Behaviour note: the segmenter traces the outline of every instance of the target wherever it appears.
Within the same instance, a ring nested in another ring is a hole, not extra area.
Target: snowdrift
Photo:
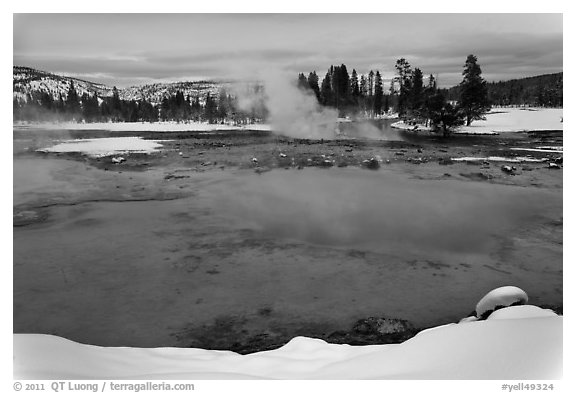
[[[56,336],[32,334],[14,334],[14,379],[218,379],[487,379],[558,379],[562,377],[562,318],[551,311],[528,305],[519,305],[496,310],[485,321],[468,320],[423,331],[411,339],[399,344],[356,346],[330,344],[318,339],[297,337],[277,350],[241,355],[228,351],[179,348],[110,348],[79,344]]]

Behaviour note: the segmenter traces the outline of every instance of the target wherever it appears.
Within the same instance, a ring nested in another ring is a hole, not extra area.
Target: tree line
[[[563,107],[563,73],[555,73],[506,81],[490,82],[487,85],[489,101],[496,106],[524,106],[547,107]],[[446,90],[446,95],[451,99],[456,99],[459,95],[459,85]]]
[[[390,96],[384,94],[382,78],[380,72],[371,70],[368,74],[359,76],[355,68],[350,75],[345,64],[338,66],[330,66],[321,83],[315,71],[309,73],[307,77],[302,73],[299,74],[297,84],[300,89],[313,92],[320,104],[324,106],[333,107],[338,111],[339,116],[362,114],[372,118],[389,111],[391,106]]]
[[[224,88],[220,90],[217,96],[212,96],[210,92],[206,93],[202,104],[199,95],[194,98],[189,96],[185,97],[182,91],[177,91],[172,95],[163,98],[160,104],[155,105],[145,99],[137,100],[124,100],[120,98],[118,90],[114,86],[111,97],[99,97],[95,94],[85,93],[79,96],[72,80],[65,97],[61,93],[56,100],[50,93],[41,91],[28,94],[25,100],[13,99],[13,117],[15,121],[23,120],[28,121],[127,122],[186,121],[205,121],[212,123],[231,121],[237,124],[252,123],[266,118],[267,114],[266,109],[261,105],[257,105],[248,110],[241,109],[236,98],[227,93]],[[257,90],[262,88],[255,85],[252,89]]]
[[[458,86],[457,97],[449,97],[446,91],[438,88],[435,77],[430,73],[426,84],[421,68],[413,68],[405,58],[397,59],[395,66],[396,73],[391,82],[389,92],[384,94],[381,74],[372,70],[366,75],[359,76],[354,68],[352,74],[348,74],[346,65],[331,66],[320,83],[315,71],[309,73],[307,78],[302,72],[298,76],[297,84],[300,88],[315,95],[320,105],[335,108],[340,116],[361,116],[374,118],[390,111],[397,112],[400,118],[408,122],[430,126],[435,130],[441,131],[446,135],[456,126],[464,124],[470,125],[472,121],[482,118],[491,107],[488,96],[487,83],[481,76],[482,71],[475,55],[469,55],[466,60],[462,74],[464,79]]]

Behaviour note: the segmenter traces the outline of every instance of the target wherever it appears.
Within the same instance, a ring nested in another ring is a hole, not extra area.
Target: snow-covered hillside
[[[205,105],[205,98],[208,92],[213,97],[217,97],[221,88],[229,89],[231,82],[198,81],[186,82],[162,83],[150,84],[139,86],[134,86],[118,90],[121,99],[128,100],[139,100],[144,99],[155,104],[160,103],[164,97],[175,95],[177,91],[181,91],[185,97],[190,96],[191,100],[200,97],[201,104]]]
[[[562,377],[563,318],[552,311],[525,304],[527,297],[523,291],[514,287],[502,287],[487,294],[477,306],[487,319],[479,320],[475,317],[464,318],[460,322],[425,330],[401,344],[354,346],[327,343],[319,339],[296,337],[279,349],[243,355],[232,352],[189,348],[110,348],[79,344],[56,336],[35,334],[14,334],[14,379],[272,379],[501,379],[512,380],[535,379],[558,379]]]
[[[112,95],[113,87],[87,81],[63,75],[59,75],[27,67],[13,66],[13,97],[21,101],[25,101],[28,94],[35,92],[45,92],[50,94],[54,100],[58,100],[60,94],[65,100],[72,81],[78,94],[81,97],[85,92],[91,95],[95,94],[99,97],[108,97]],[[232,82],[198,81],[191,82],[158,83],[118,89],[119,97],[125,100],[139,100],[144,99],[155,104],[159,104],[163,98],[173,95],[178,91],[182,91],[185,97],[190,96],[192,100],[200,96],[200,101],[203,105],[208,92],[215,98],[222,87],[229,88]]]
[[[85,93],[91,95],[96,94],[100,97],[112,96],[112,88],[104,85],[70,77],[58,75],[26,67],[13,66],[13,94],[14,98],[25,101],[28,94],[35,92],[45,92],[50,94],[54,100],[58,100],[60,95],[66,99],[72,81],[78,94],[80,97]]]

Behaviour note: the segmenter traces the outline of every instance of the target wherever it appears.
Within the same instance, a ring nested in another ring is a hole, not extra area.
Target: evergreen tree
[[[68,90],[65,106],[66,112],[69,118],[74,119],[78,119],[81,113],[81,108],[79,99],[76,90],[74,86],[74,82],[72,81]]]
[[[359,91],[360,89],[360,96],[367,97],[368,95],[368,83],[366,77],[363,75],[361,75],[360,82]]]
[[[298,80],[297,84],[298,88],[302,89],[303,90],[307,90],[311,87],[310,86],[307,79],[303,73],[300,73],[298,76]]]
[[[217,113],[217,106],[216,102],[211,96],[209,92],[208,91],[206,98],[206,100],[204,110],[204,118],[211,124],[215,122]]]
[[[320,103],[325,106],[334,106],[334,98],[332,88],[331,73],[331,69],[326,74],[321,84],[320,91],[320,96],[321,98]]]
[[[374,74],[373,70],[370,70],[368,75],[367,84],[368,92],[367,90],[367,95],[371,97],[372,95],[373,97],[374,89]]]
[[[110,114],[112,118],[113,121],[119,121],[121,120],[122,112],[122,105],[121,101],[119,97],[119,93],[115,85],[113,88],[113,93],[110,102],[109,106]]]
[[[407,60],[403,58],[397,60],[395,67],[398,75],[396,79],[399,84],[398,99],[398,112],[400,116],[403,116],[406,112],[410,95],[411,87],[411,82],[412,74],[411,67]]]
[[[82,116],[86,122],[91,122],[96,121],[99,115],[100,110],[99,109],[98,100],[96,94],[91,97],[87,93],[83,93],[81,101],[82,101]]]
[[[46,92],[41,92],[40,95],[40,104],[42,108],[48,111],[52,111],[54,106],[54,102],[51,94],[50,94]]]
[[[58,100],[54,102],[54,106],[55,112],[56,112],[58,117],[61,118],[64,116],[65,110],[65,101],[62,94],[60,92]]]
[[[374,81],[374,93],[373,110],[373,114],[380,115],[382,111],[383,97],[383,88],[382,79],[379,71],[376,71]]]
[[[410,106],[413,111],[417,114],[419,114],[423,104],[424,100],[424,90],[423,73],[419,68],[415,68],[412,75],[411,88],[411,102]]]
[[[352,105],[356,107],[358,106],[360,97],[360,89],[358,77],[357,73],[355,69],[353,69],[350,79],[350,93]]]
[[[219,92],[218,101],[217,112],[217,116],[220,121],[224,121],[226,119],[229,112],[228,101],[228,97],[225,90],[222,87]]]
[[[13,99],[13,121],[14,121],[22,120],[21,109],[22,111],[22,106],[19,101],[15,96]]]
[[[437,83],[435,78],[431,73],[429,76],[429,80],[427,88],[430,91],[436,91],[437,87]]]
[[[433,129],[437,130],[441,130],[445,137],[449,135],[454,127],[464,124],[464,118],[463,114],[458,107],[452,106],[441,92],[436,92],[434,95],[430,96],[427,104]]]
[[[311,90],[313,90],[315,94],[318,101],[319,103],[321,99],[320,93],[319,80],[319,79],[315,71],[314,71],[309,74],[307,82]]]
[[[473,55],[469,55],[464,66],[464,70],[462,74],[464,77],[462,81],[459,85],[460,89],[460,100],[459,104],[466,117],[466,125],[470,125],[473,120],[483,119],[483,115],[491,108],[488,99],[488,92],[486,82],[481,76],[482,72],[480,66],[477,62],[477,57]]]
[[[390,95],[386,94],[384,96],[383,108],[383,112],[387,114],[390,109]]]
[[[346,109],[350,102],[350,81],[346,66],[343,63],[341,66],[331,67],[332,71],[332,90],[334,97],[334,102],[337,109],[340,115],[345,115]]]

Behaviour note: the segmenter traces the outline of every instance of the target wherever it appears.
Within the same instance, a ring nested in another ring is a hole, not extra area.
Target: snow
[[[96,123],[80,123],[70,122],[68,123],[34,123],[23,125],[15,125],[20,130],[94,130],[117,131],[156,132],[175,132],[198,131],[238,130],[260,130],[269,131],[271,128],[269,124],[251,124],[239,126],[224,124],[211,124],[203,122],[189,122],[185,123],[169,122],[156,122],[152,123],[146,122],[122,122],[114,123],[110,122]]]
[[[471,125],[461,127],[455,132],[462,133],[495,133],[530,131],[555,130],[563,130],[563,109],[549,108],[494,108],[491,112],[486,115],[486,120],[479,120],[473,121]]]
[[[121,153],[153,153],[163,146],[159,141],[145,140],[139,137],[119,137],[117,138],[105,138],[83,139],[77,139],[63,142],[56,145],[37,150],[41,152],[61,153],[68,152],[76,152],[83,153],[90,156],[97,157],[109,156]]]
[[[454,133],[473,134],[495,134],[509,132],[563,130],[563,109],[549,108],[495,108],[486,115],[486,120],[474,120],[470,126],[463,126],[456,129]],[[391,125],[393,128],[405,130],[413,130],[415,126],[399,121]],[[418,125],[417,131],[431,130],[423,125]]]
[[[446,325],[423,331],[411,339],[401,344],[358,346],[330,344],[318,339],[297,337],[279,349],[245,355],[240,355],[232,352],[189,348],[146,348],[100,347],[76,343],[56,336],[35,334],[17,334],[13,335],[14,351],[14,379],[21,379],[207,379],[475,379],[557,379],[562,377],[562,332],[563,318],[548,310],[524,305],[497,310],[488,320]]]
[[[510,148],[510,150],[527,151],[539,152],[556,153],[563,154],[563,147],[559,146],[561,147],[550,146],[551,147],[526,148]]]
[[[515,319],[532,318],[553,316],[556,315],[553,311],[548,309],[544,309],[531,305],[525,305],[521,306],[513,306],[502,309],[497,310],[488,316],[488,320]]]
[[[399,121],[389,125],[393,128],[411,131],[430,131],[432,127],[428,127],[421,124],[416,125],[412,125],[404,123],[404,121]]]
[[[505,286],[494,289],[484,296],[476,305],[476,317],[482,317],[485,313],[493,311],[498,307],[506,307],[516,303],[525,304],[528,302],[528,295],[520,288],[513,286]]]
[[[452,161],[481,161],[504,162],[516,163],[525,162],[544,162],[549,160],[545,158],[539,159],[528,157],[508,157],[491,156],[487,157],[465,157],[451,158]]]

